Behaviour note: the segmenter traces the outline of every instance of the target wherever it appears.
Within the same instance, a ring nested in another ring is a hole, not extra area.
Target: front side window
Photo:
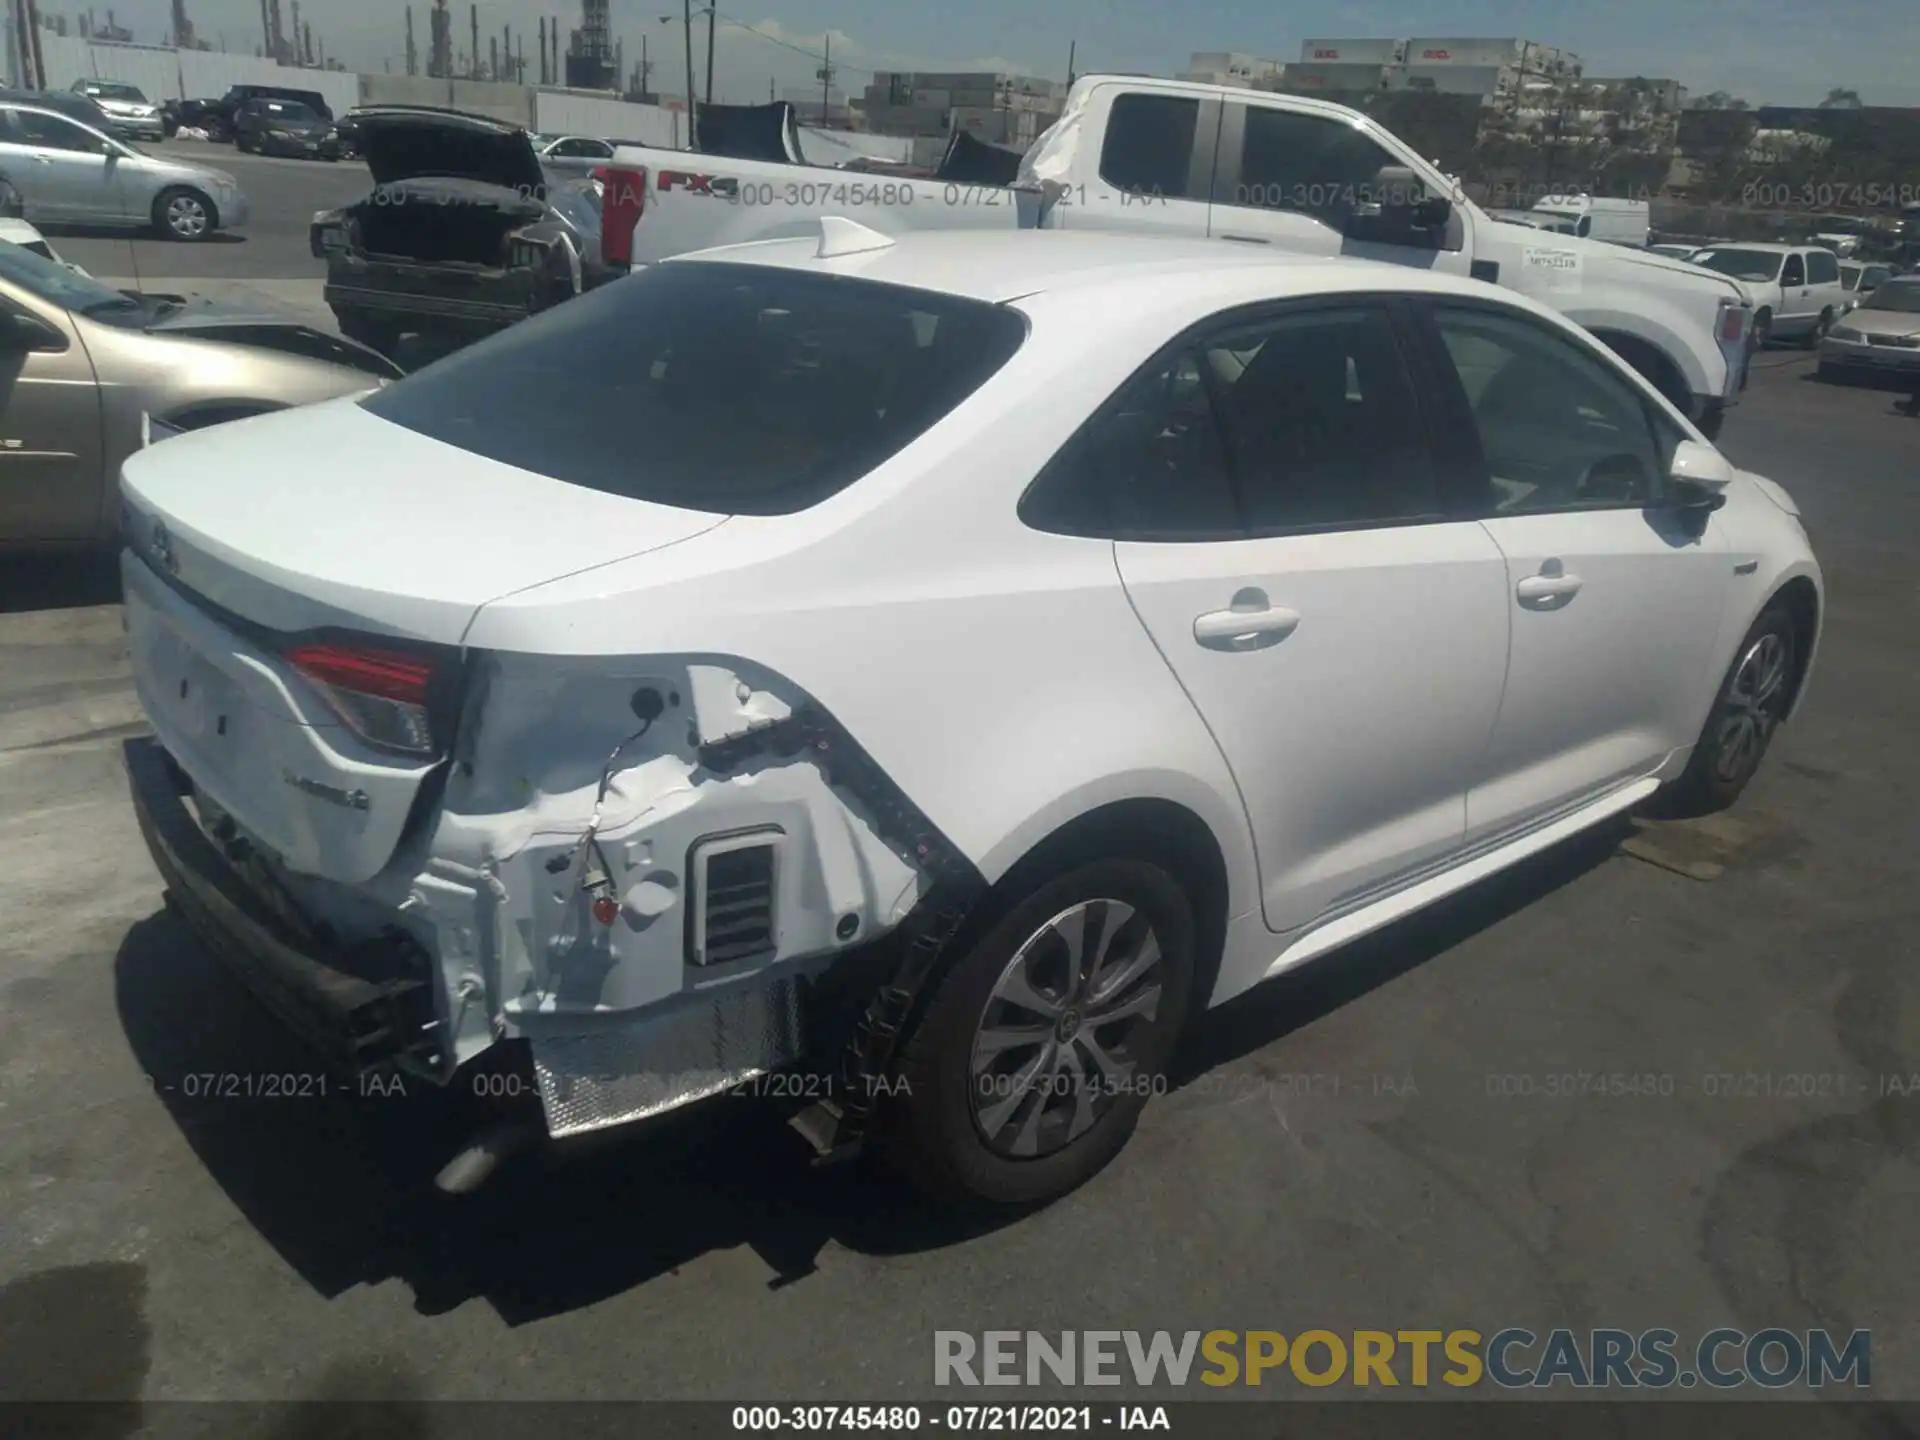
[[[1787,255],[1781,274],[1781,283],[1784,288],[1804,286],[1808,283],[1806,263],[1799,254]]]
[[[1342,122],[1275,108],[1244,106],[1244,136],[1234,193],[1221,199],[1236,205],[1309,214],[1337,227],[1356,206],[1371,197],[1379,170],[1396,163],[1384,149],[1354,126]]]
[[[1670,438],[1657,434],[1643,399],[1624,379],[1562,335],[1529,318],[1468,308],[1438,307],[1434,317],[1482,448],[1488,491],[1483,505],[1494,516],[1653,505],[1664,492],[1661,476]]]
[[[1208,200],[1210,185],[1195,182],[1192,172],[1200,108],[1198,99],[1158,94],[1126,93],[1115,98],[1108,119],[1099,168],[1100,178],[1123,192],[1150,198]]]
[[[1009,307],[899,286],[776,268],[688,261],[656,265],[464,348],[360,403],[371,413],[449,445],[571,485],[670,506],[721,514],[781,515],[806,509],[861,479],[958,407],[1009,360],[1026,337],[1025,319]]]

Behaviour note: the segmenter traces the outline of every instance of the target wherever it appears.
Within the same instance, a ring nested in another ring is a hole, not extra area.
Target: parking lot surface
[[[991,1226],[957,1221],[861,1171],[811,1169],[805,1144],[747,1100],[720,1100],[694,1119],[564,1160],[527,1159],[462,1201],[434,1196],[426,1182],[458,1137],[435,1124],[447,1102],[415,1094],[246,1096],[226,1076],[310,1075],[317,1067],[231,986],[168,914],[127,805],[118,745],[136,731],[110,568],[9,565],[0,599],[0,1395],[47,1399],[650,1398],[889,1400],[932,1396],[934,1330],[1475,1328],[1872,1329],[1876,1396],[1920,1398],[1920,979],[1916,979],[1916,564],[1920,562],[1920,425],[1879,391],[1814,384],[1808,356],[1769,352],[1723,439],[1730,456],[1793,490],[1827,571],[1831,610],[1810,698],[1739,807],[1713,823],[1593,834],[1213,1014],[1131,1146],[1098,1179],[1053,1208]],[[1632,1092],[1549,1093],[1567,1075],[1653,1077]]]

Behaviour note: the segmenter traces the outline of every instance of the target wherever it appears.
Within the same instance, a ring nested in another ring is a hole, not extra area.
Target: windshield
[[[1724,248],[1696,251],[1690,260],[1694,263],[1741,280],[1761,282],[1773,281],[1779,274],[1785,257],[1779,254],[1758,250]]]
[[[0,282],[16,286],[44,303],[109,323],[144,323],[146,311],[142,303],[16,244],[0,244]]]
[[[81,92],[93,98],[140,103],[146,103],[146,98],[139,88],[130,84],[97,82],[84,85]]]
[[[657,265],[534,317],[433,363],[360,404],[370,413],[445,444],[572,485],[658,504],[720,514],[782,515],[799,512],[852,485],[952,412],[1007,362],[1025,338],[1025,319],[1008,307],[917,289],[770,267],[690,261]]]
[[[263,103],[261,113],[270,121],[297,123],[312,123],[319,120],[318,115],[306,105],[296,102],[272,101]]]
[[[1863,304],[1863,309],[1910,314],[1920,314],[1920,280],[1893,280],[1879,286]]]

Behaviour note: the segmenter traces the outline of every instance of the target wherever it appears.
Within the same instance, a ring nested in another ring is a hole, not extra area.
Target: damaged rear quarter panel
[[[511,595],[481,608],[465,640],[480,650],[707,654],[745,657],[814,697],[990,883],[1059,826],[1110,801],[1166,799],[1194,811],[1218,839],[1228,870],[1230,915],[1257,907],[1258,888],[1247,816],[1219,748],[1135,616],[1119,581],[1110,542],[1033,532],[1018,521],[1017,500],[1043,464],[1153,347],[1093,343],[1114,333],[1067,295],[1023,300],[1036,322],[1025,346],[970,400],[857,484],[798,515],[739,517],[684,543]]]
[[[719,769],[702,762],[701,748],[774,727],[809,700],[790,684],[745,662],[717,657],[554,657],[493,653],[479,658],[475,693],[423,871],[414,886],[416,919],[436,931],[458,1060],[468,1059],[498,1036],[568,1035],[703,989],[820,968],[839,952],[891,929],[918,895],[918,869],[879,834],[861,802],[836,783],[821,756],[790,746]],[[696,844],[748,832],[774,845],[772,950],[739,960],[695,965],[687,939],[699,898],[690,868]],[[620,912],[610,925],[594,920],[581,878],[601,863]],[[604,771],[618,746],[592,850],[581,851]],[[643,734],[631,700],[650,688],[665,707]]]

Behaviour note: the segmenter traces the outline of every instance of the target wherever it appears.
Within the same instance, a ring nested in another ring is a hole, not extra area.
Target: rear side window
[[[908,288],[768,267],[686,261],[651,267],[457,352],[361,402],[369,412],[443,443],[573,485],[665,505],[721,514],[790,515],[825,500],[880,465],[953,410],[1008,361],[1027,334],[1024,318],[1007,307]]]
[[[1148,197],[1208,200],[1211,182],[1195,184],[1192,176],[1194,152],[1200,105],[1197,99],[1166,95],[1131,93],[1117,96],[1111,108],[1101,154],[1099,175],[1106,183],[1124,191]]]
[[[1833,283],[1839,279],[1839,269],[1837,257],[1828,251],[1815,250],[1808,253],[1808,283],[1817,284]]]

